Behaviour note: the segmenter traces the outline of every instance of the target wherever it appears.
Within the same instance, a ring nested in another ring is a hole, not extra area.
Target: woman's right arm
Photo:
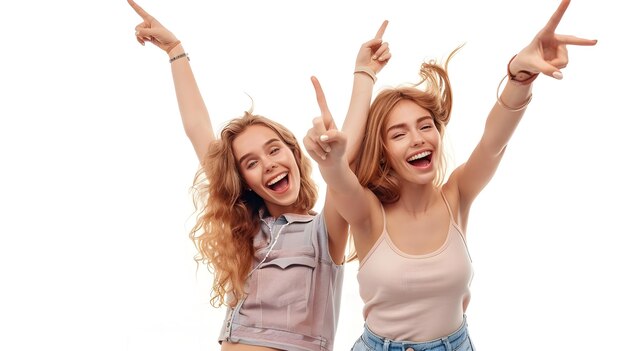
[[[327,186],[327,199],[332,197],[332,206],[349,224],[354,229],[351,231],[367,236],[373,232],[373,219],[377,218],[380,213],[379,203],[375,195],[367,188],[362,186],[350,166],[348,156],[348,137],[346,133],[338,130],[326,102],[325,96],[317,79],[312,79],[315,90],[318,104],[321,112],[321,117],[314,118],[313,125],[302,142],[312,159],[318,163],[320,172]]]
[[[185,132],[192,144],[199,160],[202,161],[208,149],[209,145],[215,138],[208,111],[201,95],[191,68],[189,60],[182,45],[176,36],[132,0],[127,0],[130,5],[144,21],[136,26],[136,37],[138,42],[144,46],[146,41],[155,45],[167,53],[169,57],[178,104]]]
[[[345,154],[347,160],[351,165],[356,157],[365,133],[365,127],[372,96],[372,92],[377,73],[386,65],[391,56],[388,46],[382,38],[389,21],[384,21],[378,30],[374,38],[362,44],[359,49],[355,63],[355,68],[352,93],[347,115],[342,126],[342,132],[348,135]],[[327,187],[324,205],[324,214],[328,231],[331,254],[335,262],[342,262],[348,237],[347,224],[354,218],[358,217],[358,212],[349,210],[355,206],[348,206],[344,208],[341,192],[333,191],[333,188],[346,189],[342,185],[334,183]],[[322,112],[330,116],[322,89],[316,78],[312,76],[312,81],[316,92],[318,103]],[[320,167],[326,182],[339,182],[344,178],[330,175],[330,171],[324,170]],[[327,149],[332,145],[322,142],[316,134],[317,146]],[[355,177],[342,180],[350,185],[360,186]],[[338,172],[343,173],[343,168],[337,168]],[[353,231],[357,228],[352,225]],[[322,155],[320,149],[318,155]],[[346,200],[351,200],[352,196]]]

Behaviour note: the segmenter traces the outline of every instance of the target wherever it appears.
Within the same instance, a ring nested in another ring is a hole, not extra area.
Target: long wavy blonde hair
[[[400,101],[409,100],[428,110],[440,135],[441,143],[445,134],[445,130],[450,118],[453,98],[448,72],[448,63],[462,46],[459,46],[449,54],[443,65],[433,60],[422,63],[419,74],[422,79],[417,84],[405,85],[382,90],[376,97],[371,105],[366,124],[366,132],[361,149],[355,161],[355,173],[361,185],[370,189],[382,203],[395,203],[400,197],[400,189],[398,179],[386,159],[385,128],[391,112]],[[439,152],[436,167],[436,175],[432,183],[437,187],[442,185],[446,176],[447,164],[444,152]],[[350,244],[350,252],[348,256],[348,262],[357,258],[351,237]]]
[[[206,264],[214,277],[210,303],[217,308],[225,304],[233,306],[245,295],[245,282],[251,269],[253,256],[253,238],[260,228],[259,210],[265,206],[264,200],[253,191],[246,191],[247,187],[237,165],[232,146],[233,140],[250,126],[261,125],[271,129],[293,152],[301,180],[299,194],[294,204],[295,209],[310,212],[317,199],[317,189],[311,175],[312,168],[309,160],[302,151],[294,135],[283,126],[264,117],[245,112],[244,116],[231,120],[223,129],[219,138],[212,143],[195,176],[192,189],[194,205],[197,213],[197,221],[189,235],[198,250],[195,260],[199,263]]]

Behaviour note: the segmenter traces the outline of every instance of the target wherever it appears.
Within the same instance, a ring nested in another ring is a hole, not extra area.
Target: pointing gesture
[[[135,33],[137,41],[142,45],[147,41],[152,43],[164,51],[168,52],[181,42],[158,21],[132,0],[127,0],[129,4],[144,21],[135,27]]]
[[[338,130],[327,104],[325,96],[320,84],[316,77],[310,77],[316,93],[317,100],[321,113],[321,117],[317,117],[313,119],[313,126],[309,130],[304,140],[304,144],[307,151],[314,160],[319,163],[329,158],[340,158],[345,154],[346,144],[346,138],[345,134]]]
[[[389,22],[385,20],[378,30],[375,37],[362,45],[358,53],[355,65],[357,67],[368,67],[373,70],[375,74],[379,73],[387,63],[391,57],[388,43],[384,42],[382,38]]]
[[[568,61],[567,45],[592,46],[596,44],[597,40],[584,39],[569,35],[564,35],[556,34],[555,31],[569,5],[570,0],[562,0],[559,6],[548,22],[533,39],[530,44],[523,49],[512,61],[510,67],[511,72],[514,76],[518,73],[524,71],[531,74],[540,73],[559,79],[563,77],[559,69],[566,68]]]

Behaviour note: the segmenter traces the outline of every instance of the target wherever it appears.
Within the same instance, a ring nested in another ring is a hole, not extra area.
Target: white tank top
[[[433,252],[422,255],[411,255],[403,252],[393,244],[387,232],[385,213],[383,208],[383,232],[368,254],[360,262],[360,267],[357,276],[361,297],[364,303],[363,313],[366,324],[377,335],[394,340],[414,341],[423,342],[446,336],[453,332],[462,324],[465,311],[470,299],[470,286],[473,273],[464,235],[454,220],[450,207],[442,192],[442,196],[450,216],[450,223],[447,237],[443,245]]]

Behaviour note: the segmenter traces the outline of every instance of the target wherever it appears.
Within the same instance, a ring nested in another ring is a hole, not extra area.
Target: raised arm
[[[323,177],[327,184],[327,188],[324,207],[324,213],[329,234],[331,253],[336,262],[343,257],[347,241],[348,223],[357,223],[356,218],[369,218],[366,207],[354,206],[353,201],[360,205],[366,203],[357,201],[360,196],[367,197],[369,191],[361,187],[349,164],[354,161],[362,142],[376,76],[387,63],[391,56],[388,45],[382,38],[388,23],[385,19],[374,38],[362,44],[356,57],[352,93],[347,115],[342,126],[343,133],[338,131],[326,102],[323,91],[317,78],[311,77],[322,116],[315,119],[313,128],[309,130],[304,140],[305,147],[311,156],[318,164]],[[370,193],[370,200],[375,200],[374,196]],[[326,140],[319,139],[323,135]]]
[[[146,42],[150,42],[166,52],[169,57],[179,109],[185,132],[192,144],[199,160],[202,161],[208,149],[209,143],[215,139],[214,133],[207,109],[199,90],[191,68],[189,59],[181,43],[176,36],[132,0],[127,0],[130,5],[144,21],[135,27],[136,40],[143,46]]]
[[[320,172],[327,185],[326,199],[324,207],[324,212],[329,230],[331,241],[343,242],[342,253],[345,248],[345,244],[347,237],[347,230],[344,237],[333,237],[332,223],[339,225],[348,223],[353,229],[352,231],[366,236],[371,233],[372,225],[372,219],[381,214],[377,199],[369,189],[361,186],[356,176],[350,167],[347,154],[348,137],[345,133],[337,129],[328,106],[322,89],[317,79],[313,76],[312,80],[321,113],[321,117],[314,118],[312,128],[310,128],[304,140],[304,146],[309,154],[318,164]]]
[[[497,168],[508,143],[532,98],[532,82],[541,74],[557,79],[562,79],[561,69],[566,67],[568,60],[567,45],[579,45],[588,46],[596,44],[596,40],[583,39],[572,36],[555,34],[556,29],[569,4],[569,0],[563,0],[544,28],[542,28],[529,44],[518,53],[509,63],[505,86],[488,116],[483,135],[478,144],[466,163],[462,165],[451,175],[449,184],[456,182],[459,191],[461,211],[467,213],[472,202],[478,194],[491,179]]]
[[[389,22],[386,19],[381,25],[374,38],[362,44],[356,57],[352,93],[350,102],[346,117],[341,129],[348,136],[346,153],[348,161],[352,163],[355,159],[364,137],[366,121],[372,97],[373,86],[376,80],[376,76],[385,66],[391,57],[388,45],[382,38]]]

